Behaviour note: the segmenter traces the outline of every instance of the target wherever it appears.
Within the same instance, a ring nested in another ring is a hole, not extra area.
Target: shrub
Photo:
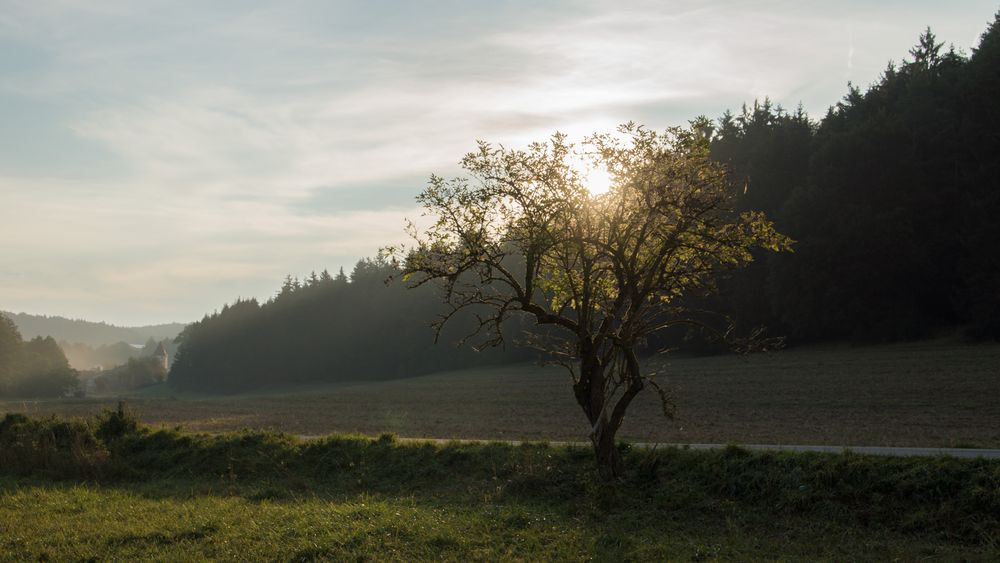
[[[0,423],[0,466],[6,472],[25,475],[45,475],[61,478],[71,477],[94,478],[100,477],[107,469],[109,454],[105,446],[95,435],[90,425],[84,421],[51,419],[31,419],[20,414],[8,414]]]

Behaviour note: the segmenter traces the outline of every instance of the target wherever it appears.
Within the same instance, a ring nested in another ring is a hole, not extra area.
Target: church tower
[[[167,373],[169,369],[169,357],[167,352],[162,342],[160,342],[157,347],[152,356],[157,362],[157,366],[162,368],[164,373]]]

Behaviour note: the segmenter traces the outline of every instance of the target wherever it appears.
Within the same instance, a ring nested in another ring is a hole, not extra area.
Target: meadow
[[[671,443],[802,444],[861,446],[1000,447],[1000,345],[969,345],[940,341],[880,346],[799,348],[745,358],[730,356],[694,357],[667,356],[647,361],[647,368],[658,370],[678,405],[675,420],[664,419],[653,393],[639,395],[619,436],[633,442]],[[522,364],[441,373],[407,379],[269,390],[237,396],[184,395],[162,385],[125,398],[146,424],[220,433],[244,428],[280,431],[302,436],[319,436],[334,432],[373,435],[388,431],[409,438],[585,441],[588,429],[583,415],[572,397],[569,376],[559,368]],[[99,398],[0,402],[0,413],[21,412],[36,416],[92,416],[117,404],[117,396]]]
[[[305,441],[283,433],[243,431],[212,436],[143,427],[127,415],[111,412],[86,421],[40,420],[12,414],[0,420],[0,559],[21,561],[138,560],[180,561],[203,560],[366,561],[627,560],[893,560],[992,561],[1000,555],[1000,461],[941,458],[887,458],[845,454],[751,452],[735,447],[712,451],[666,448],[655,451],[623,449],[629,474],[612,487],[596,479],[591,452],[584,448],[531,445],[400,442],[390,433],[374,438],[341,435]]]

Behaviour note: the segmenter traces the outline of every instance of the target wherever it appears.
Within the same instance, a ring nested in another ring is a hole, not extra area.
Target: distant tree
[[[479,319],[469,336],[479,336],[482,347],[504,342],[503,323],[512,316],[527,315],[537,323],[558,329],[535,343],[558,359],[572,374],[574,395],[592,427],[590,436],[601,475],[609,480],[622,475],[623,467],[614,439],[634,398],[648,385],[659,391],[665,412],[669,412],[668,396],[638,362],[640,347],[649,335],[673,326],[705,323],[703,314],[686,306],[682,297],[711,291],[718,273],[749,264],[753,249],[788,250],[791,241],[777,232],[761,212],[733,212],[734,193],[725,168],[709,159],[708,121],[698,119],[689,130],[676,128],[660,134],[628,123],[616,134],[597,134],[585,139],[578,153],[562,134],[519,151],[480,142],[477,151],[467,154],[461,164],[472,177],[449,180],[434,176],[418,200],[436,223],[423,231],[410,227],[415,247],[386,249],[403,262],[403,276],[413,288],[440,281],[449,309],[434,323],[439,331],[462,310],[469,310]],[[586,166],[604,168],[614,179],[611,191],[597,196],[588,190],[587,179],[572,163],[582,157]]]
[[[18,396],[33,397],[58,397],[77,388],[79,383],[77,371],[71,368],[64,354],[53,337],[37,337],[24,344],[24,370],[16,384],[14,394]]]
[[[928,26],[919,38],[918,44],[909,50],[909,54],[914,58],[911,64],[926,68],[936,65],[940,59],[940,50],[943,44],[936,41],[936,37],[929,26]]]
[[[281,288],[276,297],[279,298],[285,298],[293,294],[299,287],[299,282],[297,278],[293,278],[291,275],[287,275],[284,280]]]
[[[69,367],[68,362],[63,352],[59,347],[57,342],[51,337],[36,337],[24,344],[25,361],[28,367],[29,371],[40,372]]]
[[[0,314],[0,396],[33,397],[45,397],[60,396],[78,386],[78,373],[71,368],[65,356],[56,341],[50,337],[37,337],[27,342],[23,342],[20,334],[12,322],[4,316]]]
[[[348,278],[344,271],[344,267],[340,267],[338,273],[334,279],[335,283],[342,286],[348,284]]]
[[[124,391],[136,389],[164,382],[167,373],[162,364],[152,357],[141,357],[139,358],[129,358],[125,364],[107,371],[98,377],[96,383],[97,388],[102,392],[113,391]]]
[[[14,379],[21,369],[22,347],[22,337],[14,323],[4,315],[0,315],[0,395],[8,393]]]

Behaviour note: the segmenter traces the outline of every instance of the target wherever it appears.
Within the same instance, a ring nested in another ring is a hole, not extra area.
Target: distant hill
[[[39,336],[52,336],[55,340],[94,346],[108,345],[124,342],[131,344],[142,344],[151,338],[156,341],[175,338],[186,325],[179,323],[174,323],[134,327],[121,327],[101,322],[93,322],[54,316],[33,315],[24,313],[12,313],[0,311],[0,313],[12,320],[18,328],[22,336],[26,340]]]

